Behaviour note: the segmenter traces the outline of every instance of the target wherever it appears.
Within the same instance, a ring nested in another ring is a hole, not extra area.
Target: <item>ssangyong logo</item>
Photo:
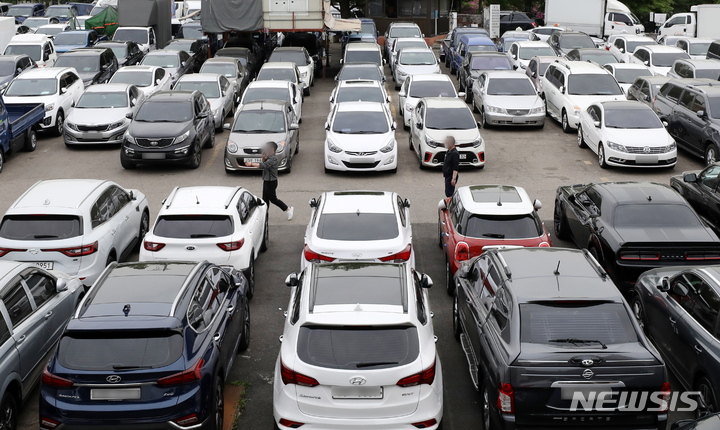
[[[360,386],[358,385],[363,385],[366,383],[366,379],[365,378],[360,376],[355,376],[357,377],[351,377],[349,381],[351,385],[355,385]]]
[[[117,375],[110,375],[106,377],[106,381],[112,384],[115,384],[120,382],[121,381],[121,377]]]
[[[588,369],[587,369],[582,372],[582,376],[586,379],[590,379],[594,376],[594,372],[592,370]]]

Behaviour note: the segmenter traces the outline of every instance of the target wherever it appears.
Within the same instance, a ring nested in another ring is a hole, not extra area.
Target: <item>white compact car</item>
[[[261,251],[266,251],[268,244],[268,230],[267,205],[260,199],[241,187],[207,186],[196,187],[176,187],[163,202],[155,223],[145,237],[139,256],[140,261],[164,261],[169,260],[192,261],[201,261],[206,260],[217,265],[232,265],[235,269],[244,271],[252,290],[255,284],[254,271],[254,263]]]
[[[222,130],[224,119],[229,115],[234,115],[235,111],[235,105],[236,83],[230,81],[223,75],[212,73],[198,73],[185,75],[179,79],[172,90],[179,90],[192,91],[197,90],[203,93],[210,104],[217,131]]]
[[[412,37],[396,38],[391,46],[389,64],[392,72],[396,58],[398,53],[401,49],[410,48],[428,48],[427,44],[423,38]]]
[[[472,90],[472,106],[474,111],[480,113],[481,123],[484,128],[501,125],[520,126],[533,126],[543,128],[545,121],[545,110],[544,103],[533,85],[532,81],[526,75],[512,71],[491,71],[484,72],[475,80]]]
[[[405,81],[398,94],[399,100],[398,110],[402,114],[404,129],[409,130],[412,113],[418,103],[422,98],[429,97],[465,97],[465,93],[462,92],[458,93],[449,76],[444,74],[430,74],[426,75],[410,75]]]
[[[125,66],[116,71],[108,83],[122,83],[135,85],[139,90],[143,92],[146,98],[159,91],[169,91],[171,87],[171,75],[165,71],[162,67],[157,66],[137,65],[132,66]]]
[[[582,112],[578,129],[578,144],[581,148],[588,146],[597,154],[599,167],[616,166],[645,167],[673,167],[677,161],[677,147],[675,142],[651,108],[645,104],[634,101],[595,102]]]
[[[644,46],[659,45],[656,41],[650,37],[637,35],[620,35],[615,38],[609,46],[609,50],[616,58],[619,62],[624,63],[630,62],[630,59],[635,51],[639,46]]]
[[[149,210],[145,195],[136,190],[127,190],[110,181],[77,179],[39,181],[17,199],[4,215],[0,227],[0,258],[33,263],[47,270],[56,270],[78,278],[87,286],[91,286],[109,263],[116,261],[121,261],[135,249],[147,231],[149,224]]]
[[[541,41],[518,41],[513,43],[507,53],[510,62],[514,70],[522,70],[527,69],[528,64],[533,57],[538,56],[554,56],[556,51],[545,42]]]
[[[255,80],[256,81],[287,81],[296,84],[302,93],[303,86],[301,74],[297,66],[291,62],[274,62],[272,63],[265,63],[261,68]]]
[[[310,264],[301,274],[290,274],[285,283],[292,288],[273,380],[273,411],[276,428],[286,430],[297,428],[345,430],[427,429],[438,430],[442,424],[443,408],[443,383],[441,361],[437,353],[428,290],[433,285],[430,278],[413,270],[408,264],[364,263],[343,263]]]
[[[439,61],[431,48],[405,48],[398,53],[393,71],[393,75],[395,82],[395,89],[399,90],[404,81],[408,76],[418,74],[441,74]]]
[[[390,101],[390,97],[387,93],[385,85],[378,81],[356,81],[342,81],[338,82],[329,99],[331,112],[337,103],[348,102],[368,102],[383,103],[389,106]]]
[[[355,102],[346,102],[337,104],[330,114],[325,125],[326,137],[324,148],[324,164],[326,174],[332,170],[339,171],[390,171],[396,174],[398,163],[398,154],[397,143],[394,137],[396,126],[389,109],[385,103]]]
[[[120,41],[132,41],[138,44],[138,47],[146,54],[156,49],[156,44],[155,35],[153,27],[118,27],[113,36],[113,40]]]
[[[458,98],[435,97],[421,99],[412,113],[409,148],[416,153],[420,163],[420,168],[441,166],[444,160],[446,152],[444,145],[445,138],[449,135],[454,136],[458,148],[461,166],[471,166],[483,169],[485,162],[485,143],[480,134],[475,118],[465,102]]]
[[[268,61],[269,63],[280,62],[291,62],[296,65],[300,74],[301,84],[303,91],[304,96],[310,96],[310,87],[314,85],[314,74],[315,66],[314,61],[307,51],[305,47],[276,47],[273,51]]]
[[[309,223],[306,229],[304,250],[301,259],[301,268],[304,269],[310,263],[349,261],[380,262],[409,262],[411,267],[415,267],[415,257],[412,245],[412,230],[409,211],[410,203],[407,199],[403,200],[398,194],[390,192],[374,191],[338,191],[322,193],[317,199],[310,199],[311,214]]]
[[[689,59],[690,57],[686,52],[676,47],[656,45],[657,46],[642,46],[637,48],[630,59],[629,63],[641,64],[646,66],[652,71],[654,75],[667,76],[671,69],[674,62],[681,59]]]
[[[267,80],[269,81],[253,81],[248,85],[236,110],[236,112],[240,111],[244,105],[252,101],[267,100],[276,100],[288,102],[292,106],[297,123],[302,123],[302,103],[303,99],[301,87],[294,83],[281,80],[277,81]]]
[[[609,63],[602,66],[613,75],[625,94],[638,77],[643,77],[654,76],[653,72],[647,67],[641,64],[629,63]]]
[[[30,69],[20,75],[8,86],[3,95],[4,102],[9,104],[44,103],[45,109],[45,119],[38,124],[42,130],[47,130],[58,136],[62,135],[64,128],[64,120],[84,91],[84,85],[74,68],[53,68]]]

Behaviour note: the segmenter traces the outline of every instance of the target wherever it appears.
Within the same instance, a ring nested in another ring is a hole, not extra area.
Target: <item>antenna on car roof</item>
[[[200,205],[198,204],[200,204],[198,196],[196,194],[196,204]]]
[[[501,199],[502,193],[500,187],[498,187],[498,197],[497,206],[502,206],[502,202]]]
[[[559,260],[556,268],[553,272],[554,275],[559,276],[560,274],[559,269],[561,262],[561,260]]]

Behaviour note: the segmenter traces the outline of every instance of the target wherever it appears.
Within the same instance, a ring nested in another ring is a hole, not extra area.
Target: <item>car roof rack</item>
[[[166,209],[169,209],[176,194],[179,188],[177,185],[172,191],[170,195],[167,199],[163,200],[162,204],[165,205]]]
[[[235,196],[242,188],[243,187],[237,186],[236,186],[231,194],[226,201],[224,205],[225,209],[227,209],[231,203]]]
[[[587,249],[582,249],[582,252],[585,257],[591,264],[602,280],[607,280],[608,274],[605,270]]]

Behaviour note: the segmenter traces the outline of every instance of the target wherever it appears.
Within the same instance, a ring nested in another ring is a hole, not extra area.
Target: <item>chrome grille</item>
[[[378,152],[377,151],[363,152],[357,152],[345,151],[346,154],[353,156],[369,156],[374,155]]]
[[[160,138],[154,139],[140,138],[136,138],[137,145],[141,147],[148,148],[163,148],[172,145],[174,138]]]
[[[628,153],[635,154],[662,154],[666,152],[667,147],[645,147],[625,146]]]
[[[260,148],[244,148],[243,151],[247,154],[260,154],[262,153],[262,149]]]
[[[529,110],[525,109],[524,110],[518,109],[507,109],[508,114],[511,115],[527,115],[529,112]]]

